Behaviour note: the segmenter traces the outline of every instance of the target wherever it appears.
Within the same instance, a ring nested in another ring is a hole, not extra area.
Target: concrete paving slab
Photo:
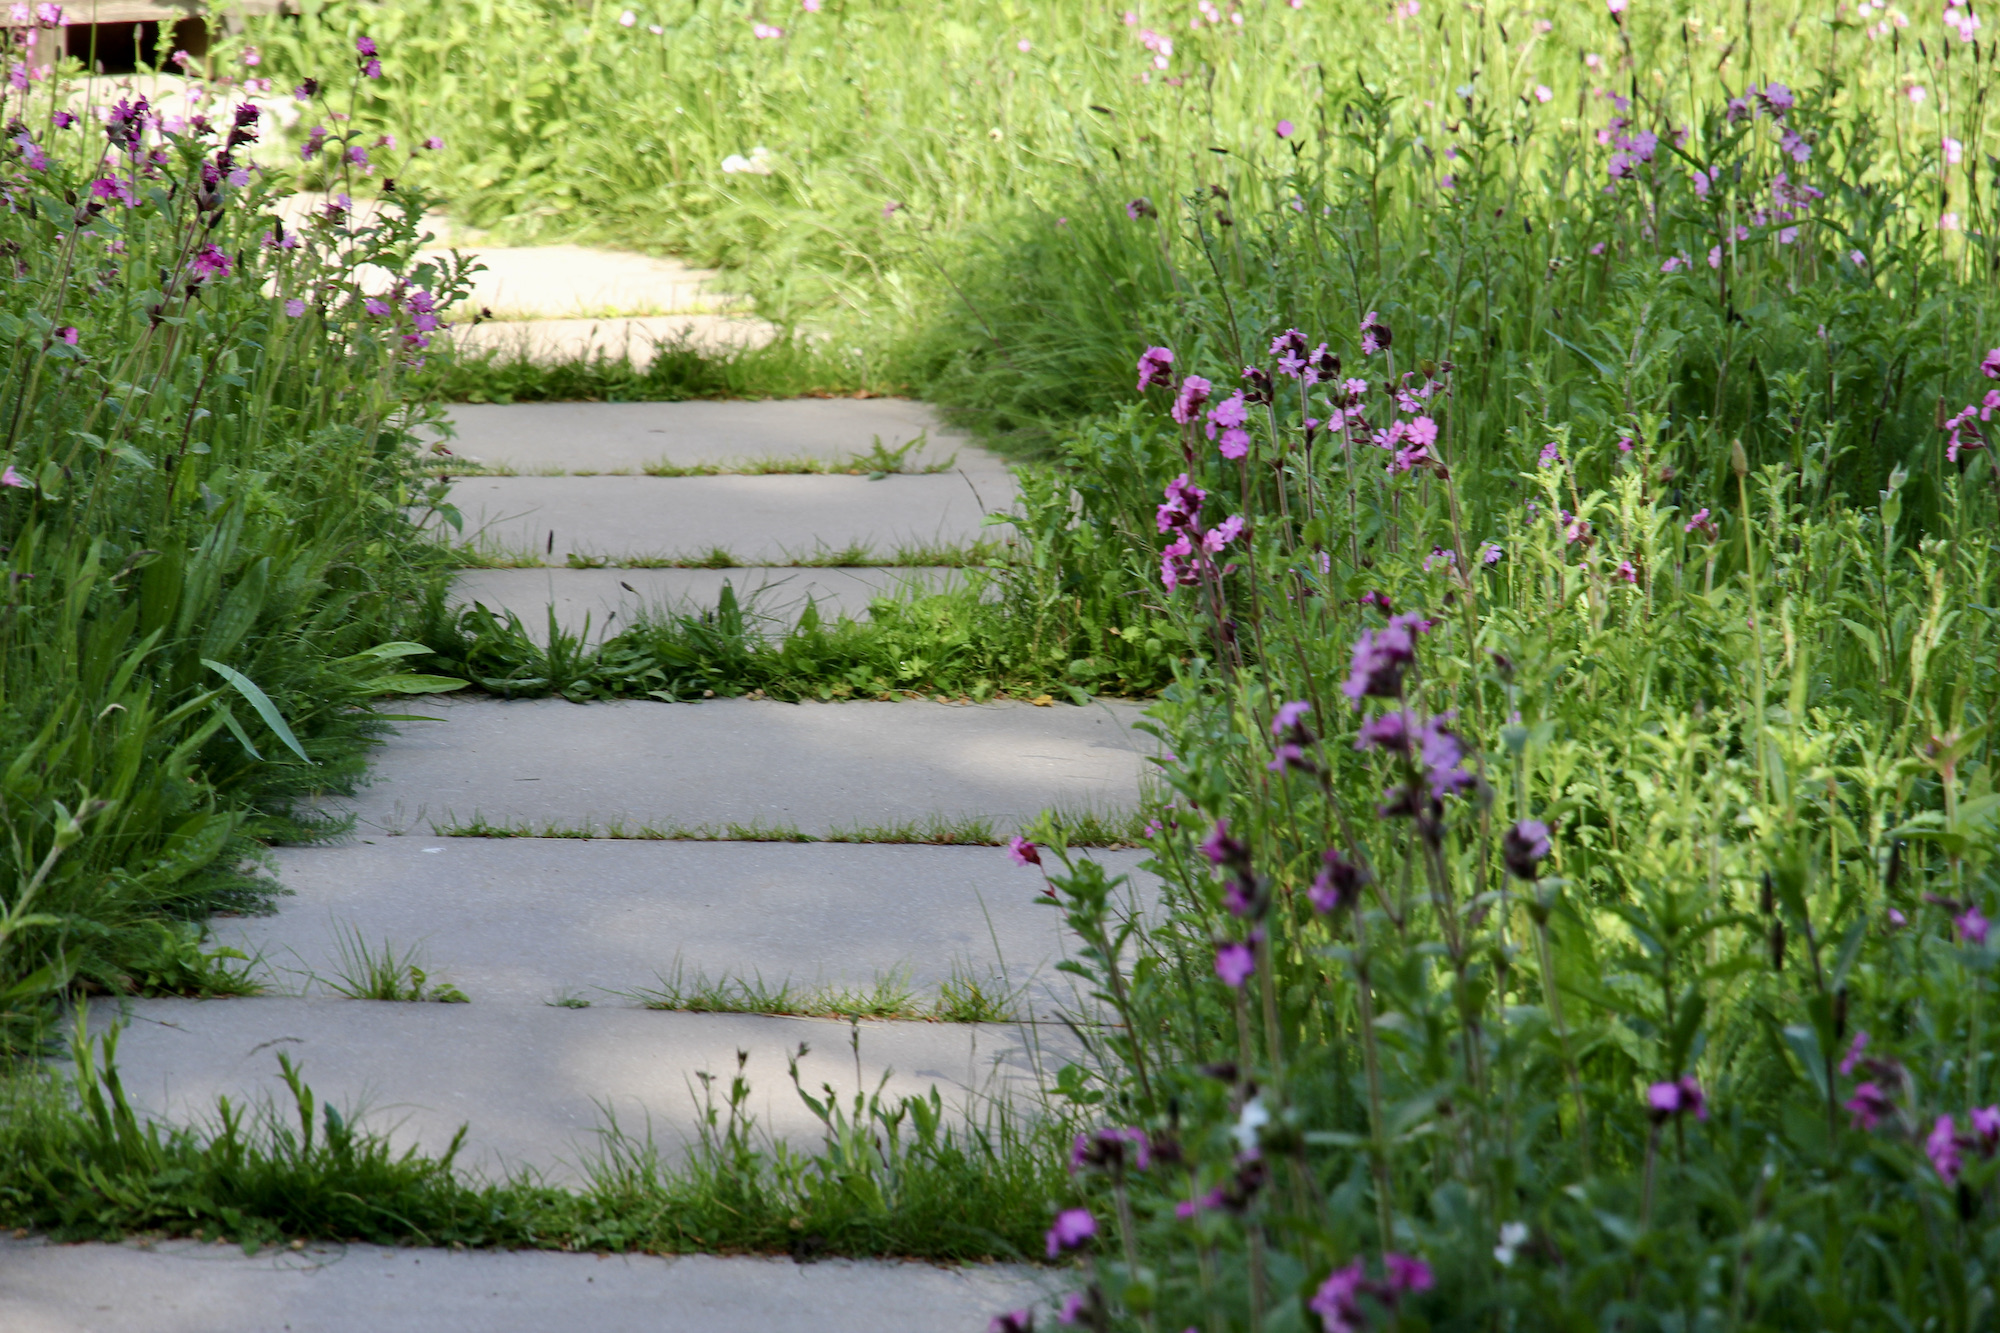
[[[451,500],[464,517],[464,538],[485,552],[513,556],[526,555],[560,565],[569,553],[623,564],[698,558],[720,547],[740,565],[783,565],[853,546],[865,547],[884,563],[925,564],[936,560],[892,558],[900,552],[964,548],[982,540],[1002,540],[1011,529],[983,525],[983,506],[1005,508],[1013,496],[996,485],[977,491],[961,476],[943,474],[881,478],[800,475],[680,477],[471,477],[451,487]]]
[[[694,269],[672,259],[564,244],[530,247],[462,245],[459,250],[485,267],[473,275],[471,292],[462,309],[475,312],[483,307],[500,320],[580,319],[718,312],[741,301],[715,289],[716,271]],[[419,259],[448,260],[450,251],[438,249],[420,253]]]
[[[927,1001],[954,975],[979,980],[993,995],[1019,994],[1015,1012],[1051,1015],[1059,1001],[1080,1009],[1069,975],[1054,970],[1067,945],[1058,914],[1039,902],[1044,879],[997,847],[404,836],[336,846],[277,850],[279,880],[290,891],[270,917],[214,919],[216,939],[261,959],[256,972],[277,991],[318,995],[342,972],[355,935],[375,950],[411,951],[433,981],[454,983],[476,1003],[499,1000],[533,1004],[568,996],[605,1006],[634,1005],[633,992],[658,986],[663,976],[758,979],[771,986],[867,988],[892,975]],[[1138,870],[1140,851],[1098,850],[1080,853],[1134,879],[1149,902],[1156,890]]]
[[[454,579],[453,600],[462,605],[481,604],[498,613],[514,612],[537,643],[548,639],[548,610],[553,608],[560,628],[597,642],[622,632],[644,616],[713,612],[727,583],[754,624],[773,636],[790,632],[810,599],[823,621],[867,618],[871,601],[878,597],[907,597],[941,590],[961,574],[946,567],[863,567],[850,569],[755,567],[724,569],[570,569],[566,568],[467,570]]]
[[[841,828],[945,816],[1020,822],[1050,807],[1120,812],[1136,808],[1154,739],[1130,729],[1146,705],[1116,701],[1038,708],[1022,703],[955,705],[916,701],[787,704],[768,700],[712,700],[698,705],[618,700],[577,706],[558,699],[502,701],[435,696],[422,702],[438,723],[405,723],[376,753],[373,782],[354,798],[326,798],[328,808],[354,810],[366,835],[426,831],[432,821],[553,824],[585,830],[615,825],[788,824],[816,836]]]
[[[141,1115],[180,1124],[212,1124],[219,1095],[244,1105],[272,1104],[295,1116],[279,1073],[278,1054],[288,1054],[316,1095],[403,1147],[441,1152],[461,1125],[469,1126],[463,1163],[491,1176],[526,1167],[560,1183],[581,1181],[601,1152],[607,1110],[626,1137],[643,1143],[649,1131],[661,1156],[672,1161],[698,1138],[701,1117],[699,1071],[728,1080],[747,1051],[748,1107],[760,1131],[803,1148],[818,1144],[822,1128],[788,1080],[787,1056],[805,1042],[812,1050],[799,1069],[808,1089],[828,1081],[847,1099],[860,1085],[872,1091],[885,1076],[887,1096],[926,1095],[934,1085],[955,1113],[983,1117],[1000,1098],[1029,1110],[1053,1070],[1075,1055],[1074,1039],[1060,1027],[902,1022],[862,1023],[738,1014],[696,1014],[594,1006],[583,1009],[494,1001],[453,1004],[263,997],[227,1000],[152,999],[92,1002],[89,1024],[99,1033],[127,1014],[117,1053],[123,1084]]]
[[[0,1237],[0,1325],[15,1333],[508,1333],[543,1333],[559,1327],[618,1333],[981,1333],[995,1312],[1051,1301],[1064,1285],[1059,1274],[1012,1265],[941,1266],[901,1262],[833,1260],[801,1265],[786,1258],[567,1254],[541,1251],[495,1252],[316,1244],[246,1256],[238,1246],[181,1241],[72,1245]]]
[[[458,404],[450,409],[456,437],[447,444],[457,458],[524,474],[642,472],[648,468],[713,466],[728,469],[795,459],[845,467],[880,445],[888,451],[922,440],[904,459],[904,472],[948,464],[980,477],[1005,476],[1006,463],[943,424],[929,405],[898,398],[650,403],[572,403]]]
[[[440,339],[441,344],[472,354],[492,352],[537,363],[606,358],[627,360],[641,373],[652,363],[660,346],[682,345],[707,356],[766,345],[777,336],[776,328],[764,321],[746,316],[715,314],[678,314],[632,318],[505,320],[450,326]]]

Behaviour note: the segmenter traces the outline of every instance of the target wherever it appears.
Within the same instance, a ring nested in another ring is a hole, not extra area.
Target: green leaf
[[[303,761],[309,764],[313,762],[304,750],[280,712],[265,692],[246,676],[236,670],[204,657],[201,663],[215,671],[244,697],[276,736]],[[241,741],[244,737],[231,720],[231,728]]]
[[[400,674],[381,677],[372,684],[385,693],[404,694],[429,694],[447,692],[464,688],[468,682],[444,676],[416,674]]]

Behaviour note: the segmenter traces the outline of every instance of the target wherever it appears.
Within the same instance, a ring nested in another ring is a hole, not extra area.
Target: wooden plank
[[[148,22],[171,22],[207,14],[211,7],[200,0],[75,0],[64,5],[65,26]],[[284,0],[237,0],[221,7],[228,12],[262,15],[282,12]]]

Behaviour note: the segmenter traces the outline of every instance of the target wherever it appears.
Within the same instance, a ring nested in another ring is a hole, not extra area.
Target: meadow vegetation
[[[1973,5],[1439,5],[909,6],[828,0],[808,8],[341,1],[249,27],[261,77],[320,84],[403,143],[450,138],[393,173],[441,192],[459,220],[517,239],[592,237],[721,264],[790,337],[764,361],[556,367],[433,362],[421,383],[490,398],[896,389],[935,398],[1024,458],[1017,550],[956,592],[877,607],[875,618],[766,637],[740,604],[640,627],[596,648],[448,606],[398,522],[400,348],[369,342],[351,295],[293,325],[250,283],[212,353],[277,406],[192,431],[191,392],[248,392],[163,351],[135,378],[58,350],[60,278],[17,287],[14,401],[47,426],[15,435],[10,542],[97,570],[217,539],[249,474],[299,512],[336,481],[395,501],[325,509],[377,548],[304,566],[404,590],[340,614],[353,642],[300,632],[320,602],[273,602],[236,669],[326,762],[358,752],[377,644],[424,643],[413,665],[505,693],[855,697],[909,690],[1155,693],[1170,791],[1144,835],[1168,910],[1141,919],[1053,825],[1014,844],[1044,874],[1096,1004],[1042,1126],[956,1159],[988,1248],[1081,1260],[1066,1323],[1124,1329],[1989,1327],[1994,1319],[2000,1077],[1994,1066],[1994,549],[2000,502],[1988,431],[2000,401],[1990,40]],[[115,595],[146,570],[14,584],[130,628],[6,639],[7,668],[110,635],[162,684],[132,697],[81,696],[54,665],[8,694],[53,740],[172,717],[236,836],[300,788],[255,693],[200,668],[206,611],[159,630]],[[9,797],[22,899],[76,866],[127,867],[90,775]],[[348,366],[380,414],[356,431],[289,377],[257,378],[271,329],[310,329],[314,368]],[[16,921],[3,978],[58,985],[119,930]],[[363,177],[315,110],[295,132],[304,183],[356,190]],[[33,1121],[82,1160],[133,1141],[114,1110]],[[47,190],[0,224],[68,238],[108,225]],[[109,216],[160,219],[158,247],[207,216],[197,185]],[[228,1134],[118,1148],[143,1176],[172,1154],[245,1153]],[[349,1227],[228,1197],[259,1234]],[[582,1229],[484,1233],[494,1242],[611,1244]],[[258,557],[323,530],[291,520],[240,545]],[[308,468],[224,448],[247,452],[321,438]],[[30,1218],[62,1192],[36,1186],[0,1212]],[[100,402],[156,424],[110,436]],[[148,320],[130,292],[91,318]],[[286,683],[331,672],[348,694]],[[272,1128],[258,1161],[297,1150]],[[1056,1125],[1078,1127],[1064,1174]]]

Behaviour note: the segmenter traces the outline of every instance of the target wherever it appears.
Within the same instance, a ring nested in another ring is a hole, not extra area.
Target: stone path
[[[93,1027],[120,1022],[124,1084],[145,1113],[185,1122],[212,1115],[217,1096],[251,1102],[279,1095],[278,1053],[291,1055],[317,1093],[398,1143],[440,1148],[466,1124],[466,1165],[487,1174],[527,1168],[559,1183],[585,1178],[609,1121],[672,1158],[696,1134],[698,1073],[729,1074],[744,1051],[762,1130],[809,1149],[820,1129],[786,1078],[786,1054],[805,1043],[807,1084],[942,1092],[955,1113],[978,1118],[1000,1098],[1028,1108],[1076,1045],[1053,1011],[1069,994],[1056,915],[1034,902],[1041,884],[997,846],[910,843],[910,828],[1005,835],[1044,808],[1115,814],[1137,807],[1144,765],[1137,706],[719,700],[689,705],[434,697],[378,753],[371,786],[332,805],[355,815],[355,833],[337,844],[276,853],[283,897],[274,916],[217,920],[217,937],[252,954],[268,993],[254,999],[97,1002]],[[650,1260],[323,1247],[256,1257],[198,1244],[51,1247],[32,1241],[0,1244],[0,1325],[12,1329],[540,1329],[564,1320],[595,1329],[980,1330],[995,1311],[1034,1300],[1047,1278],[1031,1270],[725,1259]],[[518,538],[554,531],[552,555],[665,551],[713,543],[752,557],[922,535],[969,542],[1013,492],[1004,466],[944,433],[916,403],[829,401],[463,408],[451,450],[517,476],[468,476],[453,493],[468,515],[513,507]],[[949,577],[937,568],[834,570],[767,566],[714,570],[532,568],[470,571],[458,593],[536,624],[553,606],[635,616],[644,597],[711,596],[725,576],[739,589],[787,578],[850,609],[888,580]],[[774,458],[829,461],[922,439],[909,456],[951,462],[934,474],[621,475],[653,464],[739,466]],[[790,1012],[856,1009],[855,996],[893,998],[891,1021],[690,1011],[729,991],[791,991]],[[371,956],[463,994],[465,1003],[347,999]],[[947,987],[975,983],[988,1001],[971,1011],[938,1009]],[[1115,872],[1136,871],[1137,853],[1097,852]]]

